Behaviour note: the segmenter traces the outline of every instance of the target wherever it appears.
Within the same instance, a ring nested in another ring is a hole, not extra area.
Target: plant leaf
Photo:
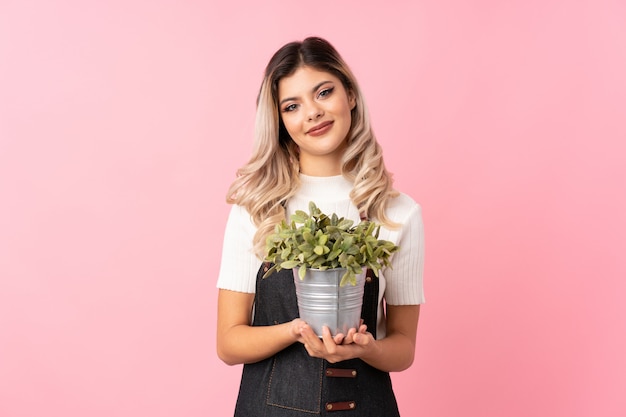
[[[303,211],[299,210],[297,210],[291,217],[291,221],[300,224],[304,223],[310,218],[308,214]]]
[[[296,267],[298,267],[299,263],[297,260],[293,260],[289,261],[285,261],[280,264],[280,267],[284,269],[292,269]]]
[[[352,220],[340,217],[335,212],[329,216],[323,213],[313,202],[309,202],[309,213],[299,210],[290,216],[290,221],[283,220],[274,227],[274,232],[266,238],[266,260],[274,264],[265,276],[282,269],[300,268],[299,275],[304,278],[307,268],[314,268],[323,270],[342,267],[348,271],[342,278],[342,285],[356,282],[356,275],[365,267],[370,267],[377,276],[381,268],[390,266],[391,255],[399,249],[393,242],[378,239],[380,225],[370,221],[362,221],[355,225]]]

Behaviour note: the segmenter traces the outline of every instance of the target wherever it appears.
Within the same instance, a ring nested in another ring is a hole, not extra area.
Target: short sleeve
[[[256,276],[262,261],[255,254],[253,248],[253,239],[256,229],[247,210],[238,205],[233,205],[229,214],[225,229],[221,262],[217,284],[217,288],[247,293],[254,293],[256,286]]]
[[[391,267],[384,270],[386,284],[385,299],[388,304],[395,305],[411,305],[420,304],[425,302],[423,287],[424,249],[424,231],[420,204],[412,203],[407,215],[401,222],[401,226],[396,243],[400,248],[393,256],[391,260]]]

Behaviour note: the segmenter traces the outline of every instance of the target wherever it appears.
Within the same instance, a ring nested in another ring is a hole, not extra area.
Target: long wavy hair
[[[255,251],[259,257],[263,256],[266,238],[273,230],[275,225],[286,217],[285,208],[287,202],[297,191],[300,185],[298,147],[288,134],[281,119],[278,104],[278,84],[281,79],[291,75],[299,68],[304,66],[331,73],[340,80],[347,92],[352,92],[356,99],[356,105],[351,113],[351,126],[347,139],[347,147],[342,160],[342,175],[355,184],[349,196],[360,212],[390,228],[398,227],[386,215],[385,210],[389,199],[399,195],[393,188],[392,176],[385,168],[381,147],[378,143],[372,130],[366,104],[354,75],[334,47],[324,39],[317,37],[309,37],[300,42],[292,42],[285,45],[274,54],[267,65],[257,101],[254,148],[249,162],[237,171],[237,177],[228,190],[226,202],[243,206],[248,212],[257,228],[253,243]]]

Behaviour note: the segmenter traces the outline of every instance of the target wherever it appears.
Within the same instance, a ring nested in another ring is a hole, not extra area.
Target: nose
[[[313,102],[308,106],[307,112],[308,110],[308,120],[314,120],[320,118],[323,114],[323,112],[321,108],[317,103]]]

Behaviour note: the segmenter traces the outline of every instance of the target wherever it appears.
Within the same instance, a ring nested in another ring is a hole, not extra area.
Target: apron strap
[[[367,326],[369,332],[376,338],[379,289],[379,279],[369,267],[366,271],[366,275],[362,309],[361,316],[364,322]],[[360,214],[361,221],[369,220],[367,215],[363,210]]]

